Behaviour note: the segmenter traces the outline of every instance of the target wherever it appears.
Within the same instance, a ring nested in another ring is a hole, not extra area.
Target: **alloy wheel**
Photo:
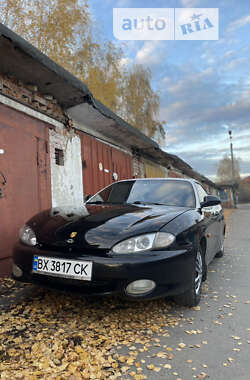
[[[199,251],[197,253],[195,265],[195,291],[197,295],[199,294],[201,286],[202,281],[203,269],[203,264],[201,254]]]

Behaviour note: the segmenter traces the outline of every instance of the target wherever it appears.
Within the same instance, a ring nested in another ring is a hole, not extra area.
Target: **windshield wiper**
[[[139,201],[135,201],[127,204],[135,204],[150,205],[162,205],[166,206],[166,204],[154,202]]]

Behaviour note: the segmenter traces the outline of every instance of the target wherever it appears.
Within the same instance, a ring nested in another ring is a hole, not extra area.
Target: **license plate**
[[[51,275],[57,277],[72,278],[80,280],[85,280],[90,281],[92,276],[92,262],[73,260],[68,260],[56,258],[39,256],[33,256],[33,268],[32,272],[47,275]]]

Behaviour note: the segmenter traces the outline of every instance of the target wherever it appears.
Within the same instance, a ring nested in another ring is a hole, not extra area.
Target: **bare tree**
[[[239,159],[235,157],[234,160],[234,178],[233,180],[232,169],[232,162],[230,157],[226,155],[219,162],[217,170],[217,180],[218,182],[235,183],[239,183],[240,179],[240,161]]]

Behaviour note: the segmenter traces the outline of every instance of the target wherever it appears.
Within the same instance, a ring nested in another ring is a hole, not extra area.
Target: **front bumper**
[[[194,253],[193,249],[184,249],[169,251],[167,250],[153,251],[142,253],[135,255],[128,255],[108,257],[103,257],[92,255],[80,255],[76,253],[67,254],[53,251],[43,250],[18,243],[14,248],[13,255],[13,261],[23,272],[23,276],[18,278],[13,275],[16,280],[26,282],[35,283],[45,287],[66,291],[79,292],[84,295],[108,295],[117,294],[130,299],[136,298],[145,299],[150,299],[180,294],[186,291],[191,285],[191,275],[194,264]],[[32,273],[32,264],[34,255],[38,255],[59,258],[89,261],[93,262],[92,281],[77,280]],[[156,285],[155,289],[145,294],[135,296],[126,294],[126,288],[129,283],[141,279],[148,279],[154,281]]]

